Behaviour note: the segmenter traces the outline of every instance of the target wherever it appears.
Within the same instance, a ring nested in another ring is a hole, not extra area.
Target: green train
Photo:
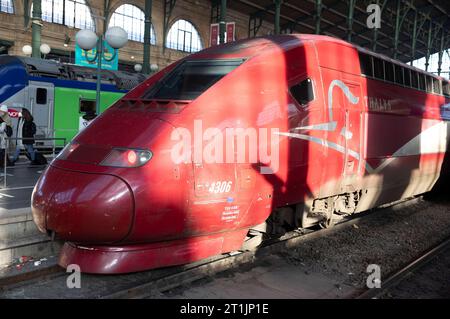
[[[82,116],[90,112],[96,112],[96,83],[97,73],[96,69],[61,63],[57,61],[6,55],[0,55],[0,104],[8,105],[9,113],[15,127],[21,107],[31,110],[37,129],[36,138],[65,138],[67,143],[78,133]],[[144,74],[119,71],[102,70],[101,83],[101,90],[100,111],[104,110],[145,79]],[[64,140],[36,140],[36,146],[42,148],[53,147],[53,142],[57,148],[64,146]]]

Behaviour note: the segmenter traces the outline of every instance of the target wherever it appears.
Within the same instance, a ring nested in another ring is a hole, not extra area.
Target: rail
[[[56,156],[56,147],[55,142],[58,141],[63,141],[63,146],[65,146],[68,139],[64,138],[49,138],[29,137],[25,138],[9,137],[5,137],[5,145],[3,163],[3,188],[7,188],[7,177],[8,155],[8,151],[10,148],[10,142],[13,141],[24,140],[45,141],[53,141],[52,146],[52,158],[53,160]],[[17,148],[17,144],[16,142],[16,146]],[[39,148],[34,148],[37,149]]]
[[[383,280],[382,287],[377,289],[368,289],[363,291],[360,295],[356,296],[356,299],[376,299],[386,294],[390,289],[394,288],[402,282],[406,278],[423,267],[430,263],[433,259],[441,254],[450,247],[450,237],[447,238],[418,257],[410,262],[410,263],[394,273],[390,274],[387,279]]]

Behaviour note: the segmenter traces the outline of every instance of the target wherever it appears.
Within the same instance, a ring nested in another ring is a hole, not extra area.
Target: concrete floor
[[[30,165],[30,163],[23,158],[12,167],[7,167],[6,180],[6,188],[4,188],[4,174],[2,169],[0,176],[0,210],[8,210],[29,207],[30,205],[31,194],[35,184],[45,168],[45,166]]]
[[[344,298],[355,292],[355,288],[339,282],[321,273],[310,273],[302,265],[293,265],[286,262],[286,260],[276,255],[264,258],[264,263],[248,270],[234,273],[230,276],[220,278],[216,278],[212,281],[203,283],[199,286],[196,285],[181,292],[174,291],[169,294],[171,298],[191,298],[195,299],[214,298],[228,298],[285,299],[308,298],[320,299],[325,298]]]

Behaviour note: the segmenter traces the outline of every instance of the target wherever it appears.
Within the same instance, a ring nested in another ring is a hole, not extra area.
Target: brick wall
[[[14,42],[8,53],[12,55],[23,55],[22,47],[27,44],[31,44],[31,23],[25,25],[24,10],[24,0],[14,0],[15,14],[0,13],[0,39]],[[197,29],[200,35],[203,47],[209,46],[209,37],[211,2],[207,0],[178,0],[169,21],[169,27],[179,19],[185,19],[192,23]],[[152,22],[156,35],[156,45],[151,47],[151,63],[156,63],[161,68],[185,56],[184,52],[163,48],[164,0],[153,0],[152,15]],[[42,35],[42,43],[47,43],[54,49],[69,51],[74,51],[74,45],[75,34],[79,30],[62,25],[43,22]],[[127,45],[120,50],[120,60],[132,63],[142,63],[143,57],[143,43],[128,40]],[[236,22],[236,39],[248,38],[248,16],[228,9],[228,16],[227,20]],[[103,0],[86,0],[89,6],[98,30],[103,30],[104,24]],[[143,10],[145,0],[111,0],[111,14],[121,5],[127,3],[136,5]],[[273,30],[273,25],[264,22],[258,34],[263,35]],[[67,48],[63,46],[66,34],[72,40]]]

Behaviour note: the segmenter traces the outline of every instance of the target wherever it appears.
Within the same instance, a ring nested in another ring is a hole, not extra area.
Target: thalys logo
[[[10,108],[9,107],[8,112],[10,117],[12,118],[16,118],[20,117],[20,111]]]

